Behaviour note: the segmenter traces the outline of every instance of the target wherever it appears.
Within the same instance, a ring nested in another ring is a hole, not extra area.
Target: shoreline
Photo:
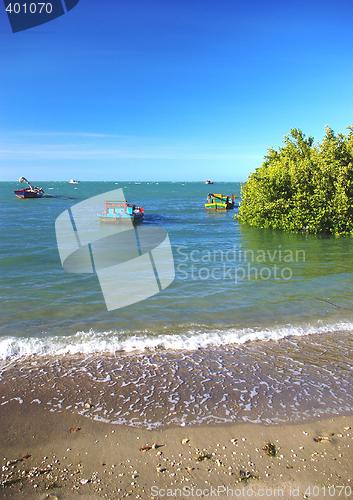
[[[79,355],[35,356],[24,358],[9,364],[1,370],[0,406],[19,397],[26,405],[37,404],[51,410],[60,412],[65,410],[92,418],[99,418],[108,423],[152,429],[186,425],[219,425],[249,423],[285,425],[291,422],[297,423],[340,415],[352,415],[353,399],[351,369],[353,360],[350,347],[352,343],[351,332],[321,334],[311,338],[307,336],[264,342],[252,342],[239,346],[224,346],[183,352],[164,350],[134,355],[109,354]]]
[[[267,342],[280,342],[295,339],[299,341],[316,337],[351,333],[353,329],[353,323],[351,318],[336,318],[328,321],[319,320],[285,324],[276,323],[272,325],[267,323],[248,326],[229,326],[221,325],[207,326],[203,324],[184,325],[178,330],[172,328],[168,331],[164,328],[155,331],[146,329],[117,331],[113,329],[100,331],[94,329],[80,330],[60,336],[58,331],[52,335],[46,335],[20,336],[9,333],[0,337],[0,365],[15,364],[36,357],[44,359],[54,357],[60,352],[60,356],[75,356],[79,357],[99,355],[104,356],[142,356],[168,352],[181,355],[205,349],[236,348]]]
[[[167,490],[183,493],[177,496],[198,497],[197,489],[213,493],[213,497],[225,498],[227,494],[242,491],[245,498],[253,491],[253,498],[258,498],[264,487],[275,499],[283,489],[288,499],[298,491],[300,499],[311,492],[306,498],[315,498],[314,493],[320,491],[316,498],[329,497],[328,488],[346,487],[343,493],[352,493],[353,429],[353,416],[342,416],[297,424],[274,425],[252,424],[220,424],[180,427],[152,430],[109,424],[66,412],[55,413],[35,405],[23,404],[13,401],[0,407],[1,428],[1,498],[68,498],[122,498],[128,496],[140,499],[166,496]],[[340,499],[350,496],[341,494]],[[271,442],[276,448],[268,447]],[[312,490],[315,485],[320,490]]]

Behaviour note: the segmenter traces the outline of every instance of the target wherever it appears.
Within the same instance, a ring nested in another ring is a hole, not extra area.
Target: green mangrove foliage
[[[320,144],[315,144],[312,137],[306,137],[300,129],[292,129],[289,135],[285,137],[284,143],[278,150],[270,149],[265,157],[263,164],[250,175],[242,190],[242,200],[238,217],[239,221],[255,227],[277,229],[296,232],[303,231],[316,234],[323,233],[338,235],[353,235],[353,127],[349,127],[347,134],[335,134],[332,129],[327,128],[325,136]]]

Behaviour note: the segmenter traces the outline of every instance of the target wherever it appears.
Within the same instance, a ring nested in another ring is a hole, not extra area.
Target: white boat
[[[79,184],[80,181],[73,179],[71,179],[67,182],[69,182],[69,184]]]
[[[208,178],[205,182],[206,185],[209,185],[214,184],[214,181],[209,179]]]

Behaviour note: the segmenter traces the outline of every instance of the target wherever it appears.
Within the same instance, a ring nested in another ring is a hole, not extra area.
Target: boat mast
[[[19,179],[19,183],[27,183],[30,189],[33,190],[34,190],[34,189],[30,182],[24,177],[20,177]]]

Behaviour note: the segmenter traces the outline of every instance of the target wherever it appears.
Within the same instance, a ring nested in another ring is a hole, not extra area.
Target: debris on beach
[[[181,444],[184,445],[188,443],[189,443],[190,439],[189,441],[189,438],[184,438],[181,440]]]
[[[142,447],[139,448],[139,451],[148,451],[152,449],[157,449],[164,446],[164,444],[160,444],[154,443],[151,445],[147,444]]]
[[[166,471],[166,468],[160,465],[159,464],[156,468],[157,472],[162,473]]]
[[[7,487],[11,486],[22,481],[22,478],[8,478],[0,481],[0,486],[4,488]]]
[[[81,479],[80,482],[81,485],[84,485],[89,483],[90,481],[90,479]]]
[[[23,456],[13,460],[9,460],[6,464],[6,466],[9,466],[14,465],[25,460],[29,459],[31,456],[30,454],[26,454]]]
[[[315,438],[314,436],[314,441],[320,443],[318,442],[326,441],[330,441],[330,438],[327,436],[316,436]]]
[[[210,454],[206,451],[201,451],[203,452],[199,452],[196,457],[196,460],[200,462],[206,460],[206,459],[208,460],[212,458],[212,455]]]
[[[75,433],[81,430],[81,427],[70,427],[69,430],[70,433]]]
[[[257,479],[257,475],[256,477],[252,472],[245,470],[241,469],[239,472],[240,477],[240,481],[246,482],[251,479]]]
[[[269,442],[262,448],[266,453],[267,455],[272,457],[276,457],[276,456],[278,452],[277,448],[275,444],[271,442]]]
[[[144,445],[144,446],[139,448],[139,451],[148,451],[152,449],[152,446],[150,445]]]

